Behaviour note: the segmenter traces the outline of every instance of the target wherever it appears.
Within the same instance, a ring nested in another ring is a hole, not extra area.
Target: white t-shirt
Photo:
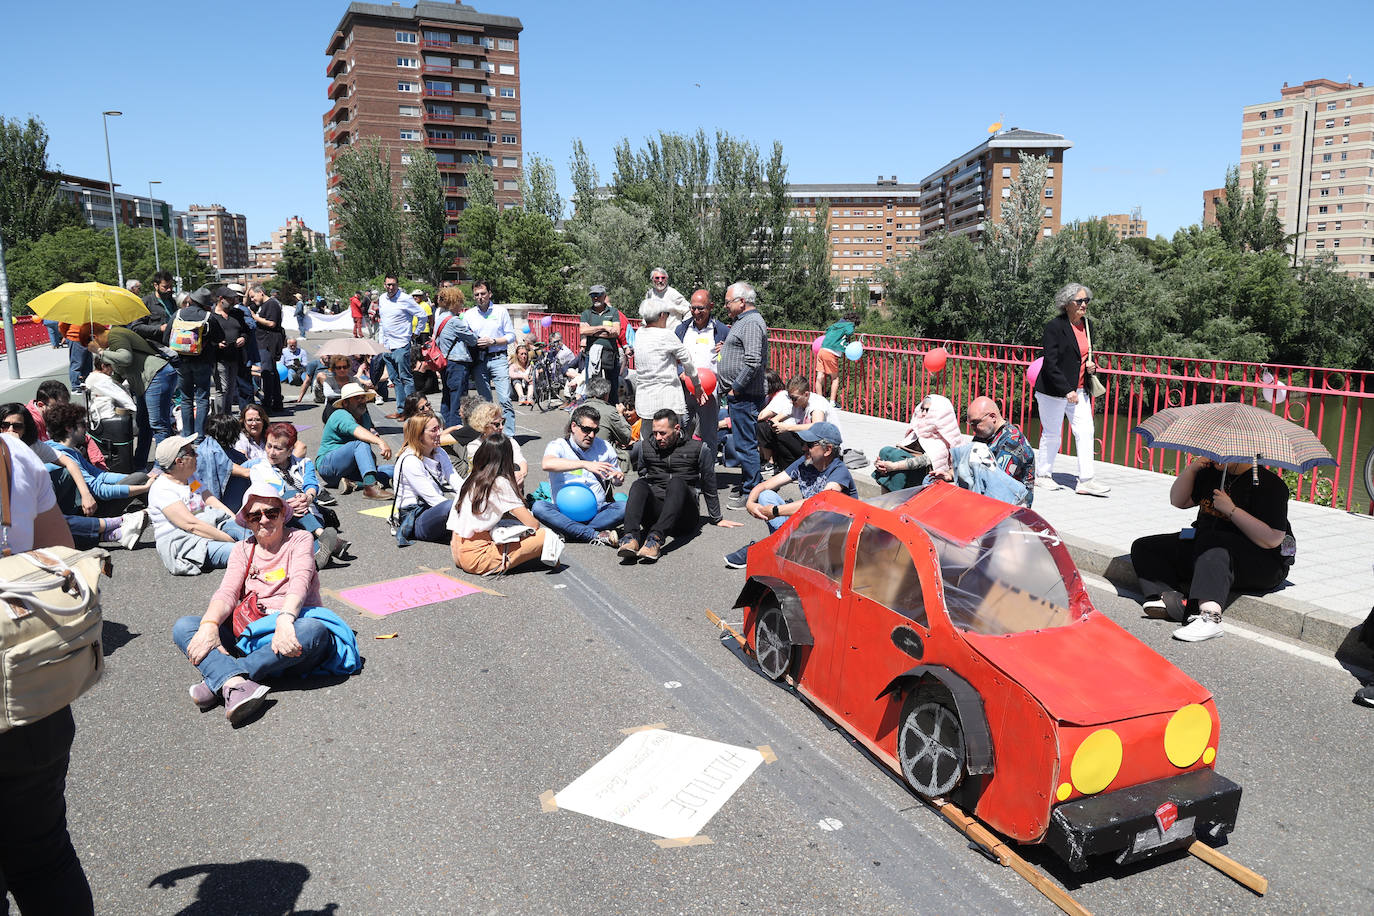
[[[206,509],[206,501],[201,492],[200,482],[193,477],[189,485],[179,482],[169,474],[164,473],[155,478],[147,495],[148,508],[154,527],[155,539],[160,539],[182,530],[166,519],[163,510],[168,506],[178,502],[185,503],[193,516]]]
[[[704,329],[699,329],[693,324],[686,329],[683,340],[691,356],[694,366],[699,369],[706,368],[713,371],[717,370],[717,354],[715,350],[716,343],[715,330],[716,325],[713,321]]]
[[[833,415],[834,408],[826,398],[815,392],[810,393],[804,412],[795,408],[792,399],[784,389],[776,394],[766,407],[764,411],[771,411],[779,417],[790,422],[800,424],[812,422],[812,417],[818,412],[823,414],[821,421],[835,423]]]
[[[34,548],[33,522],[38,515],[55,507],[57,502],[48,472],[33,451],[16,436],[6,433],[4,442],[10,452],[12,473],[11,492],[11,527],[4,532],[4,541],[13,553],[26,552]]]
[[[578,452],[567,437],[551,441],[546,447],[544,456],[577,461],[597,461],[606,462],[618,468],[618,462],[616,454],[609,442],[598,437],[594,439],[591,447],[584,452]],[[604,485],[598,476],[583,468],[579,468],[571,471],[549,471],[548,476],[551,493],[555,498],[561,487],[571,482],[584,484],[590,488],[596,497],[598,505],[605,503],[607,496]]]
[[[482,515],[472,513],[470,500],[455,501],[447,521],[447,528],[463,538],[470,538],[477,533],[491,530],[505,513],[515,508],[523,507],[524,503],[509,480],[502,478],[497,478],[488,497]]]
[[[518,466],[526,466],[527,464],[522,454],[518,443],[514,437],[507,437],[507,441],[512,449],[512,453],[513,463]],[[484,440],[479,437],[471,441],[466,448],[469,459],[473,458]]]

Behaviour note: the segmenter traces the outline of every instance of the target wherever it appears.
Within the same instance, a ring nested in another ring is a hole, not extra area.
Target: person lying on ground
[[[233,546],[223,580],[204,613],[180,618],[173,626],[173,641],[202,676],[189,690],[191,701],[204,712],[223,702],[230,725],[240,726],[260,708],[269,687],[260,681],[290,676],[355,673],[361,666],[353,633],[337,616],[322,606],[317,569],[311,558],[313,541],[305,531],[285,528],[289,509],[279,491],[259,481],[248,492],[236,522],[251,529],[251,538]],[[249,593],[255,596],[264,616],[235,633],[234,610]]]

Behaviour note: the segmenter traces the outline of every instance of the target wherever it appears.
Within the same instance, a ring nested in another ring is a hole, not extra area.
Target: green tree
[[[398,269],[401,262],[402,225],[393,188],[389,161],[390,151],[374,138],[369,138],[348,147],[335,159],[335,172],[338,176],[336,213],[338,218],[338,234],[343,247],[343,266],[345,274],[351,278],[367,277]]]
[[[830,270],[830,247],[827,229],[829,222],[829,201],[820,200],[813,219],[793,218],[789,221],[787,235],[788,249],[779,266],[772,274],[762,310],[770,324],[792,327],[823,327],[830,321],[835,290]]]
[[[520,183],[523,209],[544,216],[553,225],[563,217],[564,202],[557,190],[557,178],[552,163],[547,159],[536,154],[527,158]]]
[[[1302,306],[1301,324],[1294,332],[1296,364],[1319,366],[1367,368],[1374,364],[1374,349],[1369,335],[1358,331],[1374,325],[1374,287],[1336,270],[1330,260],[1323,258],[1304,262],[1299,270],[1298,285]]]
[[[0,116],[0,238],[7,250],[18,241],[34,239],[65,226],[79,224],[79,216],[74,207],[62,199],[55,167],[50,168],[47,156],[48,135],[42,122],[31,115],[25,122]]]
[[[1227,168],[1223,195],[1216,208],[1217,226],[1221,236],[1228,246],[1236,250],[1261,252],[1271,250],[1283,251],[1290,240],[1284,233],[1282,223],[1278,216],[1276,202],[1265,203],[1264,190],[1267,186],[1267,168],[1257,162],[1252,167],[1250,187],[1248,192],[1241,188],[1239,167],[1234,165]]]
[[[569,264],[569,252],[566,244],[555,230],[553,221],[544,213],[516,207],[501,214],[498,231],[498,252],[502,263],[493,278],[504,301],[541,304],[555,311],[568,311],[572,301],[562,270]]]
[[[405,172],[404,193],[408,211],[404,216],[404,232],[410,271],[437,287],[447,272],[451,271],[458,246],[456,240],[445,238],[448,222],[444,187],[435,155],[427,149],[414,151]]]
[[[308,286],[313,273],[313,255],[300,230],[296,229],[291,234],[283,246],[282,254],[275,267],[277,282],[281,284],[289,284],[295,288],[304,288]]]
[[[573,152],[569,163],[572,183],[574,188],[573,205],[573,220],[588,217],[599,201],[597,196],[600,180],[598,172],[587,153],[580,138],[574,138],[573,143]]]
[[[588,287],[595,284],[605,285],[613,304],[631,317],[637,315],[638,306],[644,295],[646,277],[653,266],[668,266],[682,262],[686,251],[682,242],[674,233],[663,234],[654,227],[649,207],[628,201],[600,202],[590,213],[581,215],[567,225],[567,237],[576,255],[575,267],[570,276],[570,301],[577,303],[585,302]]]

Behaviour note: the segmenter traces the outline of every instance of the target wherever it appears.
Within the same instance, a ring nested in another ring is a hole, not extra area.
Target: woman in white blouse
[[[642,417],[653,417],[658,410],[668,407],[684,417],[686,407],[683,388],[679,375],[685,373],[697,395],[698,404],[705,402],[695,367],[687,347],[667,325],[670,309],[662,301],[649,299],[640,304],[640,316],[644,323],[636,334],[634,349],[636,390],[635,395],[635,411]]]
[[[456,566],[471,574],[484,575],[510,571],[527,562],[540,560],[549,533],[532,514],[517,491],[512,453],[503,434],[498,434],[485,440],[476,452],[471,473],[460,489],[447,524],[452,533],[451,552]],[[493,529],[506,518],[530,530],[525,537],[500,543],[493,539]]]
[[[406,421],[403,431],[405,444],[395,466],[393,519],[397,527],[398,546],[408,546],[414,539],[444,544],[449,539],[446,522],[453,503],[455,471],[447,453],[440,447],[441,423],[433,414],[416,414]]]

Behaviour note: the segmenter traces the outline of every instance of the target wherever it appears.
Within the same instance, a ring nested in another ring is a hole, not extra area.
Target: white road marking
[[[843,828],[843,824],[838,818],[827,817],[822,819],[817,823],[821,829],[827,831],[837,831]]]
[[[673,680],[669,680],[663,684],[664,688],[669,689],[674,689],[678,688],[682,686],[681,682]]]

